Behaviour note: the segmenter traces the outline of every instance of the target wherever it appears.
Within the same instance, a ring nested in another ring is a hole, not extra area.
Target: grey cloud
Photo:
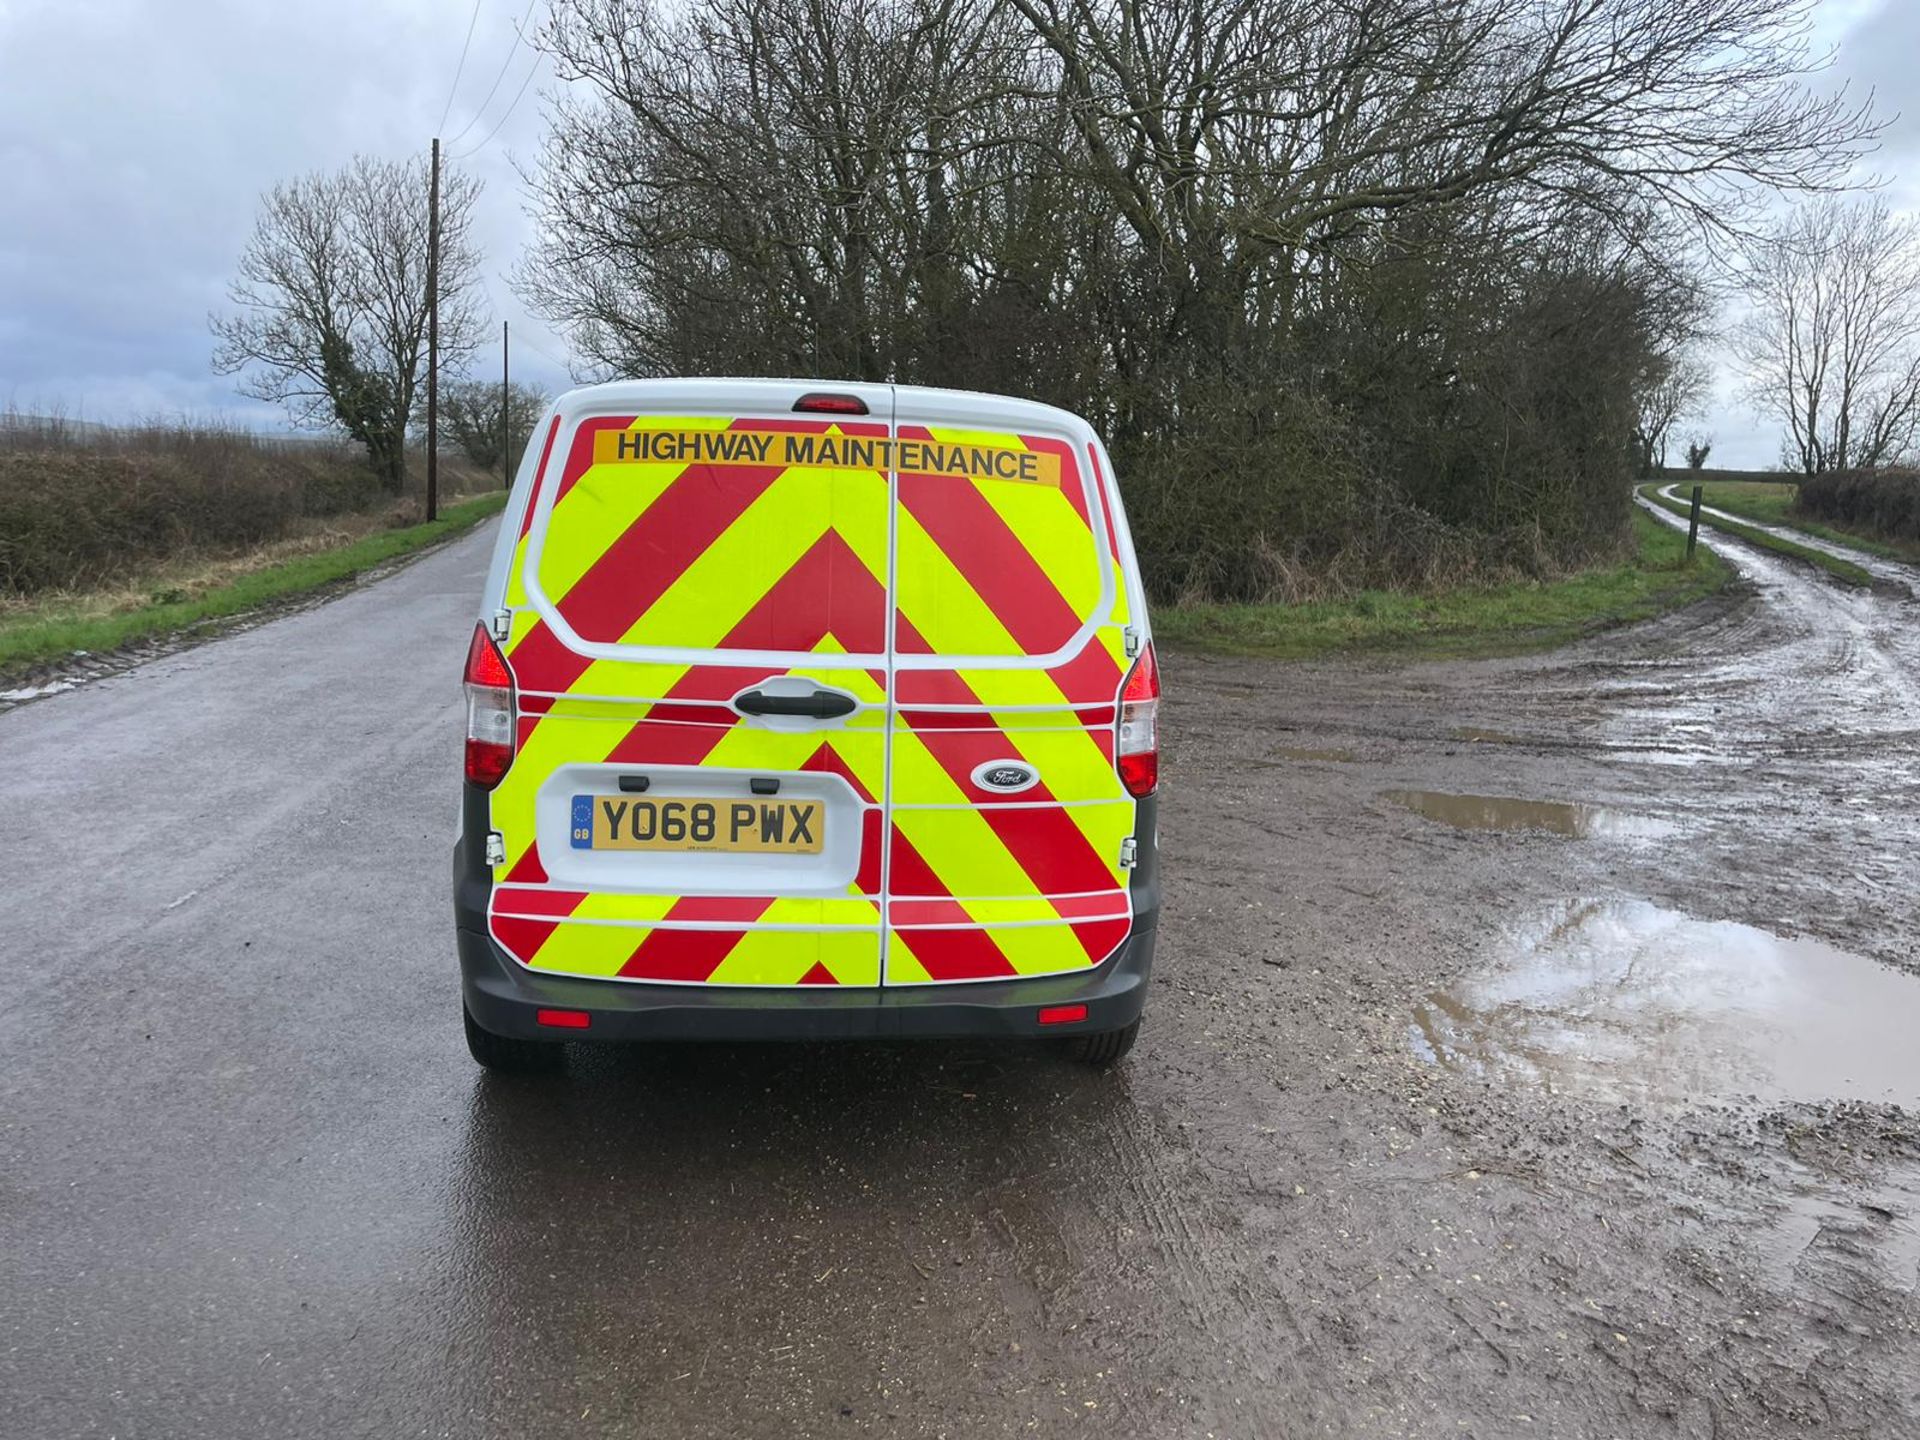
[[[359,149],[389,155],[422,149],[441,114],[471,8],[466,0],[394,5],[361,0],[329,5],[120,0],[26,6],[0,1],[0,404],[58,404],[107,420],[166,410],[227,411],[252,423],[277,423],[279,416],[235,397],[230,380],[210,374],[206,312],[218,305],[262,190],[305,171],[339,165]],[[487,183],[480,222],[492,272],[505,272],[524,243],[526,224],[508,145],[530,143],[540,129],[537,96],[528,94],[501,135],[473,162]],[[484,0],[451,129],[463,125],[506,54],[522,5]],[[490,292],[518,329],[557,355],[564,346],[531,322],[496,278]],[[515,368],[551,387],[566,383],[555,364],[525,351]],[[506,106],[504,94],[468,140],[479,139]],[[522,47],[508,72],[515,85],[532,56]]]
[[[230,412],[256,423],[277,423],[278,415],[237,399],[230,381],[210,374],[206,311],[217,306],[261,192],[278,180],[343,163],[356,150],[392,155],[423,149],[446,101],[472,0],[346,0],[337,4],[243,0],[75,0],[57,4],[0,0],[0,404],[58,402],[105,420],[175,409]],[[1833,78],[1877,88],[1883,109],[1899,112],[1878,162],[1895,203],[1920,204],[1920,0],[1827,0],[1815,13],[1817,40],[1840,45]],[[489,296],[526,343],[516,350],[515,372],[555,389],[565,384],[563,344],[524,314],[502,279],[529,238],[520,185],[508,155],[538,142],[541,75],[498,137],[472,162],[487,184],[478,219],[489,268]],[[464,126],[506,57],[522,0],[483,0],[449,132]],[[1727,464],[1770,464],[1776,445],[1732,400],[1728,380],[1708,422]],[[511,98],[531,56],[515,53],[491,110],[463,144],[483,136]]]

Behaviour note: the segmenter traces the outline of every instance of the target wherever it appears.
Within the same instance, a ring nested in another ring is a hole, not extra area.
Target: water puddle
[[[20,703],[31,700],[65,692],[77,688],[77,681],[59,680],[40,686],[0,690],[0,702]]]
[[[1343,748],[1325,748],[1294,746],[1280,746],[1269,752],[1273,758],[1296,761],[1351,763],[1357,758],[1354,752]]]
[[[1687,767],[1695,767],[1714,757],[1701,752],[1661,746],[1616,746],[1609,749],[1609,758],[1624,763]]]
[[[1550,1090],[1677,1101],[1756,1097],[1784,1100],[1860,1099],[1913,1105],[1920,1092],[1920,979],[1815,940],[1782,938],[1747,925],[1700,920],[1641,901],[1583,900],[1565,903],[1513,938],[1492,972],[1430,997],[1415,1013],[1408,1037],[1418,1055],[1448,1069]]]
[[[1671,822],[1588,804],[1418,790],[1383,791],[1383,798],[1428,818],[1463,830],[1536,831],[1579,838],[1655,838],[1674,834],[1678,828]]]

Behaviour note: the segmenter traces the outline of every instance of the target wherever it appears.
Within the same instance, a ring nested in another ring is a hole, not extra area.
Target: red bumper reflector
[[[590,1027],[590,1013],[581,1011],[556,1009],[540,1009],[535,1013],[538,1025],[558,1028],[585,1029]]]
[[[1078,1023],[1086,1020],[1088,1011],[1085,1003],[1041,1008],[1038,1012],[1038,1023],[1042,1025],[1054,1025]]]

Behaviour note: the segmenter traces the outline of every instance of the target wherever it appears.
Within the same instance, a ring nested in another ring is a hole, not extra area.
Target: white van
[[[1082,1058],[1109,1064],[1131,1048],[1145,999],[1159,905],[1155,853],[1158,676],[1133,546],[1106,450],[1085,421],[1050,406],[1005,397],[885,384],[677,379],[599,385],[562,395],[534,434],[505,512],[465,670],[468,706],[462,834],[455,853],[455,906],[468,1044],[483,1066],[523,1070],[557,1064],[563,1040],[989,1035],[1068,1036]]]

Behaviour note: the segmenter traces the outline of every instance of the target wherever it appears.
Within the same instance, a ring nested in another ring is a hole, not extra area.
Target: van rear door
[[[517,692],[516,758],[491,798],[491,823],[505,852],[490,906],[490,933],[518,962],[544,973],[709,986],[877,985],[881,982],[883,807],[887,736],[890,387],[835,386],[865,405],[865,415],[795,415],[799,386],[719,382],[636,387],[625,411],[555,418],[505,580],[506,656]]]
[[[1136,804],[1117,777],[1114,760],[1116,707],[1135,639],[1105,458],[1089,428],[1059,411],[1015,401],[901,388],[896,393],[896,591],[885,983],[890,986],[993,980],[1085,970],[1111,955],[1132,927],[1124,845],[1134,834]]]

